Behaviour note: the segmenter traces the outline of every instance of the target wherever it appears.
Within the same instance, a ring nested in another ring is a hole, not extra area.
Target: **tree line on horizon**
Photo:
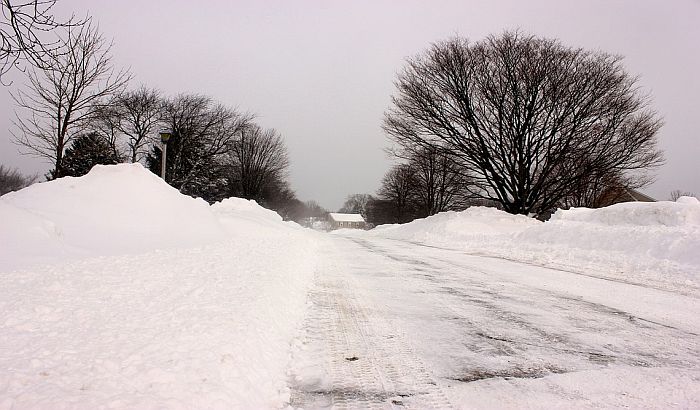
[[[288,181],[289,156],[281,134],[273,129],[266,129],[255,123],[254,115],[225,106],[204,95],[184,93],[169,97],[156,90],[144,86],[134,89],[127,88],[133,77],[129,70],[115,69],[111,54],[111,46],[89,17],[57,22],[50,11],[56,0],[43,0],[18,4],[3,3],[2,7],[9,24],[0,28],[4,40],[0,54],[1,75],[21,62],[27,63],[25,71],[29,86],[10,93],[22,114],[16,114],[13,136],[22,153],[38,156],[50,161],[53,166],[46,176],[48,180],[69,176],[84,176],[95,164],[141,163],[156,174],[161,172],[161,148],[159,132],[166,129],[171,135],[167,147],[165,181],[185,194],[204,199],[211,203],[232,196],[255,200],[262,205],[277,211],[285,218],[293,219],[311,211],[297,198]],[[18,180],[14,171],[13,187],[27,185],[37,178]],[[44,36],[34,34],[34,29],[42,29]],[[44,39],[47,33],[55,34],[55,39]],[[33,21],[28,12],[35,12]]]
[[[624,70],[621,56],[569,47],[556,40],[509,31],[474,42],[459,36],[433,44],[421,54],[408,59],[395,82],[396,89],[382,126],[393,145],[388,151],[399,162],[386,173],[376,196],[350,196],[343,209],[362,209],[370,220],[378,222],[403,222],[448,210],[458,210],[474,204],[494,205],[510,213],[544,217],[555,209],[576,206],[598,207],[608,205],[621,192],[642,187],[652,181],[652,171],[664,162],[657,135],[663,122],[634,77]],[[29,114],[16,117],[15,142],[29,153],[49,159],[54,165],[47,178],[82,175],[96,163],[140,162],[159,174],[161,154],[156,132],[162,127],[171,130],[166,167],[166,181],[182,192],[212,202],[231,196],[254,199],[292,219],[321,212],[316,202],[301,203],[288,184],[289,158],[281,135],[273,129],[264,129],[256,124],[252,115],[224,106],[201,94],[184,94],[168,97],[146,87],[127,89],[132,73],[114,68],[109,44],[89,18],[57,21],[50,12],[56,0],[1,4],[7,21],[1,27],[0,76],[25,61],[29,87],[12,94],[18,106]]]

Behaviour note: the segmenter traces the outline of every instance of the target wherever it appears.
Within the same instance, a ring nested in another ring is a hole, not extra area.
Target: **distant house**
[[[333,213],[329,213],[329,222],[331,226],[331,229],[339,229],[343,228],[360,229],[364,229],[366,225],[364,218],[359,214]]]

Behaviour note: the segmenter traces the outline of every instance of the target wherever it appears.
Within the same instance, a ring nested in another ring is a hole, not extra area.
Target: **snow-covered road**
[[[696,298],[632,284],[490,258],[467,255],[462,252],[361,235],[338,234],[322,241],[320,252],[323,257],[317,269],[306,320],[293,356],[289,382],[292,389],[292,407],[314,408],[591,408],[623,406],[637,408],[700,407],[700,304]]]
[[[0,409],[221,409],[338,408],[700,408],[700,201],[685,197],[673,202],[619,204],[607,208],[559,210],[547,223],[485,207],[442,213],[401,225],[384,225],[369,231],[338,231],[328,234],[306,229],[251,201],[232,197],[214,205],[183,195],[137,163],[95,167],[88,175],[42,183],[0,197]]]

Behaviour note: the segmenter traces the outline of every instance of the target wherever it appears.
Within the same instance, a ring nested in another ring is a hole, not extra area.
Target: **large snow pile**
[[[256,201],[233,197],[225,199],[212,205],[211,210],[216,215],[227,230],[235,232],[243,230],[263,224],[266,226],[275,228],[290,227],[300,228],[300,226],[294,222],[288,221],[284,222],[282,217],[277,213],[273,211],[262,207],[256,203]]]
[[[306,310],[306,296],[316,265],[316,234],[281,221],[280,217],[250,201],[232,199],[213,206],[179,193],[138,165],[97,167],[86,176],[39,184],[0,199],[0,409],[19,408],[212,408],[280,408],[290,399],[286,373],[291,347]],[[30,263],[33,258],[52,264],[39,265]]]
[[[493,208],[481,207],[471,207],[464,211],[456,212],[452,211],[444,212],[423,219],[419,219],[407,224],[380,225],[370,232],[374,234],[412,241],[436,244],[448,244],[456,242],[470,242],[488,240],[499,238],[510,237],[530,227],[541,224],[537,220],[521,215],[512,215]]]
[[[461,212],[448,212],[402,225],[379,226],[368,234],[395,239],[424,243],[434,246],[466,250],[472,253],[507,258],[540,265],[656,286],[665,289],[700,294],[700,202],[694,198],[684,197],[675,202],[637,203],[623,203],[600,209],[577,208],[559,211],[548,221],[543,223],[521,216],[513,216],[499,210],[475,207]]]
[[[111,166],[96,166],[84,177],[68,177],[35,185],[0,197],[0,270],[5,270],[33,263],[47,263],[79,257],[145,252],[154,249],[194,246],[223,240],[226,236],[222,226],[205,201],[183,195],[139,164],[123,164]]]
[[[576,208],[568,210],[560,210],[546,223],[523,232],[517,239],[522,242],[590,251],[604,251],[616,254],[627,259],[633,266],[636,260],[642,263],[651,262],[655,267],[658,262],[687,267],[697,273],[700,269],[700,203],[696,198],[684,197],[675,202],[665,201],[653,203],[622,203],[599,209]]]

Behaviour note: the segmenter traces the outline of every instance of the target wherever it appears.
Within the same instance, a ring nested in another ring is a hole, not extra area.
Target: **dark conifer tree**
[[[119,155],[107,141],[94,133],[78,136],[66,150],[63,160],[63,176],[81,176],[87,174],[93,166],[98,164],[107,165],[120,163],[121,159]],[[56,177],[53,171],[49,174],[48,179],[55,179]]]

